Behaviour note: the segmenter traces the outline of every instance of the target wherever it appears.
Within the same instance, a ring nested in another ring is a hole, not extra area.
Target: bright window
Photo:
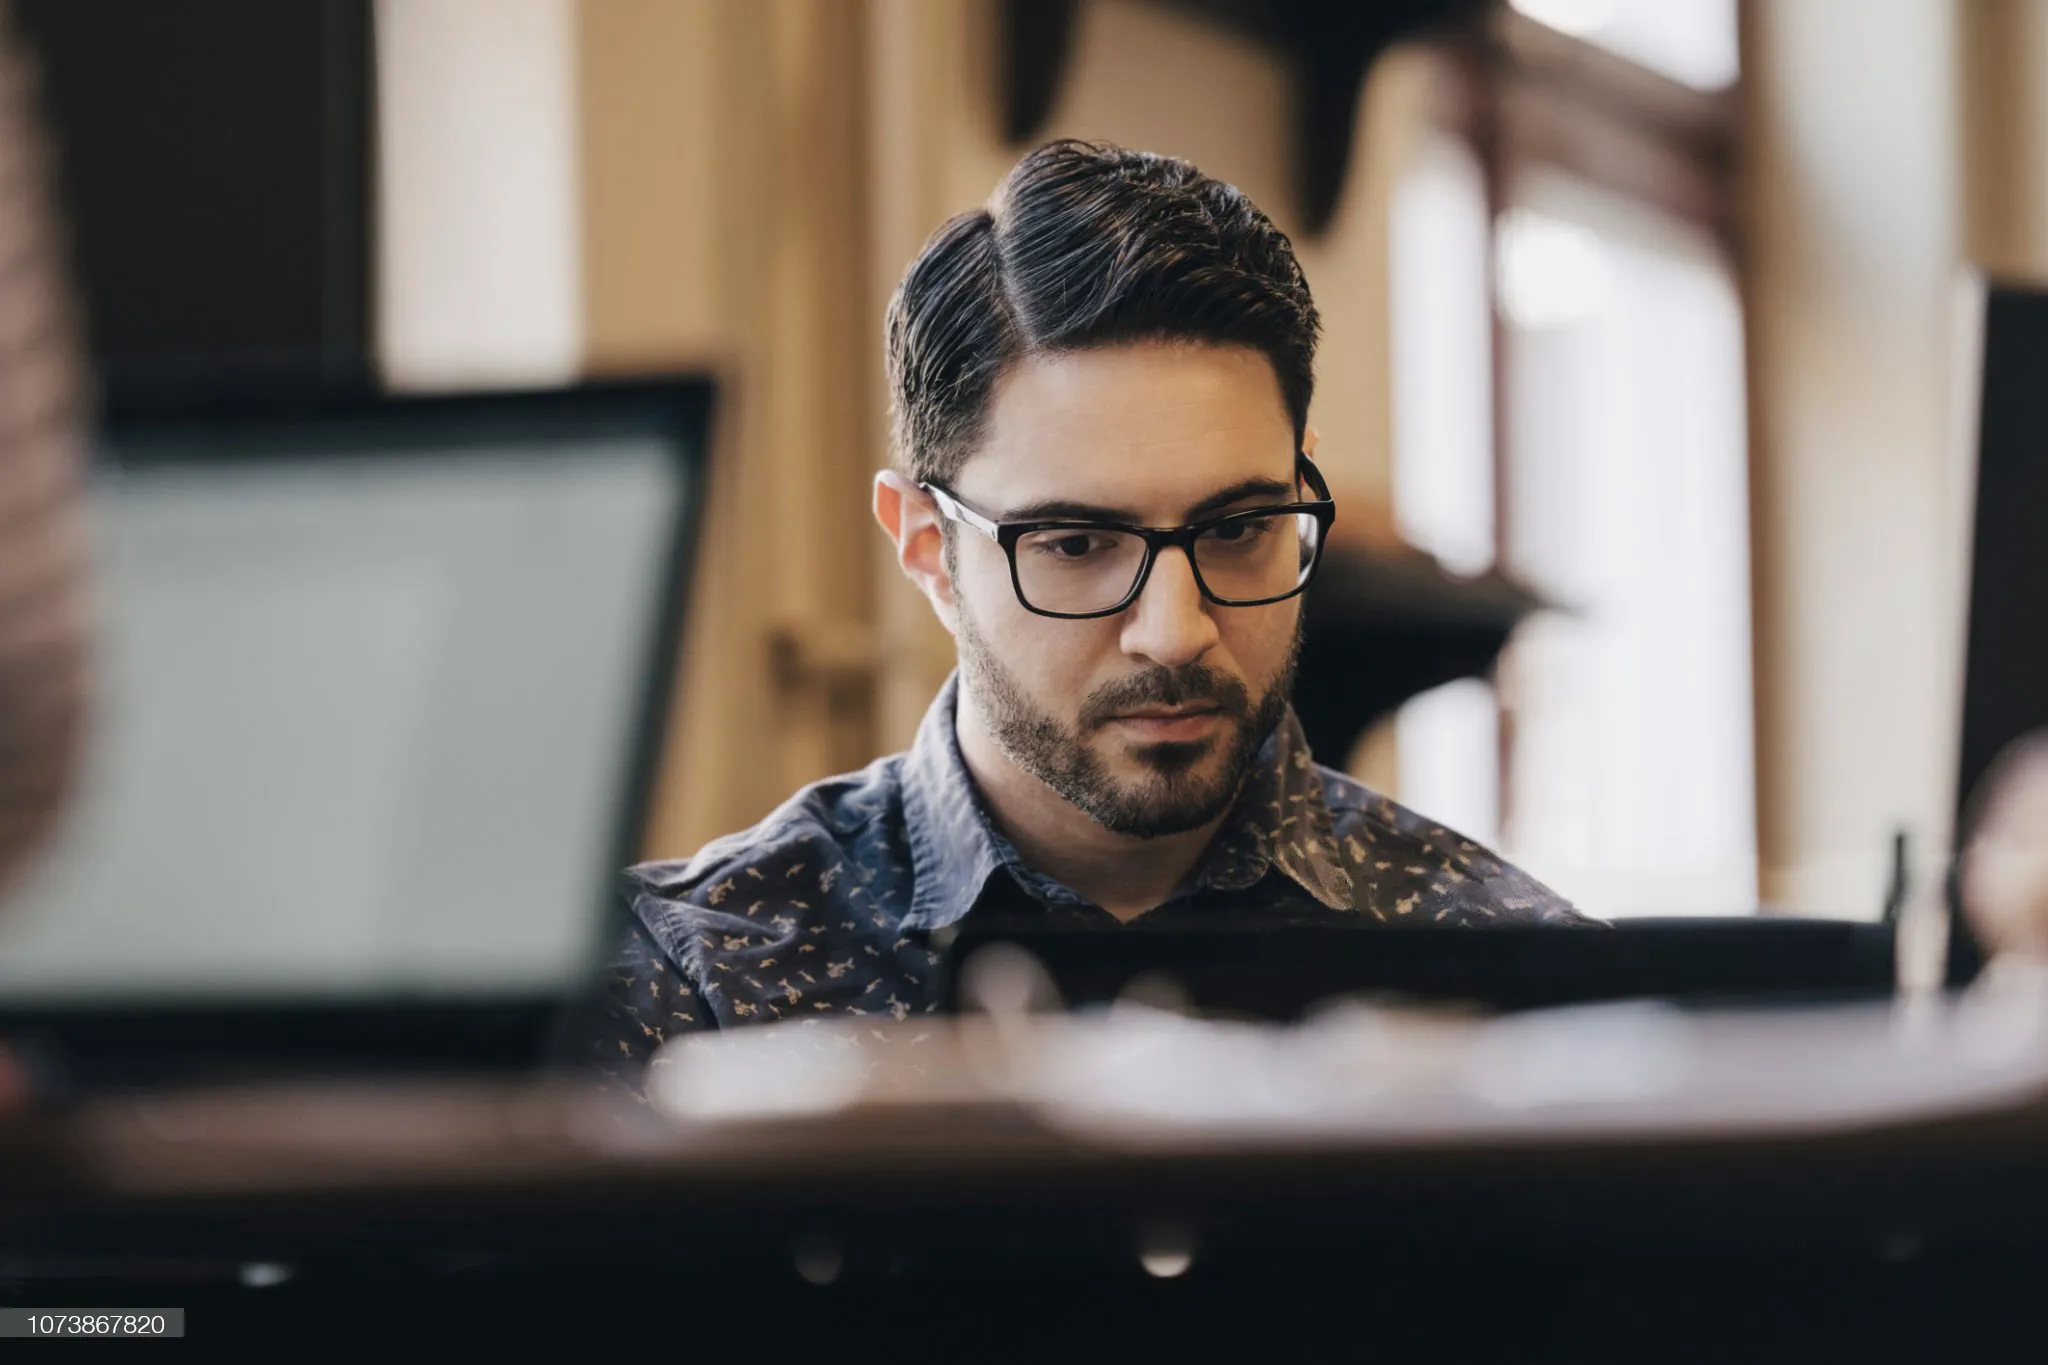
[[[1545,25],[1608,50],[1695,88],[1711,90],[1729,87],[1739,75],[1736,0],[1511,0],[1512,8]]]
[[[1604,915],[1749,913],[1756,904],[1743,338],[1738,289],[1729,265],[1706,232],[1557,175],[1533,174],[1521,183],[1496,235],[1499,300],[1507,331],[1506,567],[1564,610],[1527,621],[1502,659],[1500,682],[1510,724],[1504,852],[1592,913]]]
[[[1496,557],[1491,300],[1488,288],[1491,229],[1483,167],[1467,143],[1443,133],[1425,138],[1394,188],[1390,228],[1395,515],[1405,539],[1434,555],[1453,575],[1474,576],[1494,568]],[[1395,717],[1397,799],[1473,839],[1490,845],[1498,841],[1501,761],[1497,703],[1488,682],[1474,679],[1452,683],[1410,700]]]

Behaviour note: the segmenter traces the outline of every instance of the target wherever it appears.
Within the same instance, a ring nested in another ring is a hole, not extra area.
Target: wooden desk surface
[[[1997,1049],[1952,1016],[1909,1032],[1884,1010],[1850,1008],[1697,1018],[1594,1009],[1523,1021],[1438,1021],[1374,1036],[1356,1020],[1322,1032],[1167,1021],[1044,1024],[1002,1042],[984,1021],[864,1028],[865,1042],[831,1031],[760,1031],[701,1041],[668,1062],[653,1105],[627,1105],[580,1087],[479,1081],[277,1085],[109,1097],[15,1123],[1,1136],[0,1244],[87,1253],[118,1230],[127,1243],[233,1252],[250,1237],[335,1248],[428,1242],[485,1221],[503,1246],[534,1238],[687,1244],[693,1228],[944,1216],[993,1245],[1005,1223],[1067,1215],[1129,1219],[1149,1208],[1331,1228],[1403,1218],[1427,1241],[1493,1240],[1512,1226],[1553,1238],[1711,1245],[1871,1245],[1890,1237],[2048,1241],[2048,1036],[2026,1016]],[[842,1086],[829,1104],[776,1085],[778,1069],[809,1084]],[[1485,1094],[1486,1075],[1506,1076],[1523,1090]],[[1672,1064],[1667,1077],[1645,1071],[1645,1056]]]

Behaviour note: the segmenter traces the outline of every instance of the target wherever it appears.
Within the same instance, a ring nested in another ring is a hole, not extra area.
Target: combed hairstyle
[[[1299,441],[1305,429],[1320,322],[1290,241],[1240,190],[1204,175],[1187,161],[1100,144],[1065,139],[1035,149],[1018,162],[984,208],[956,216],[931,235],[889,301],[886,318],[886,353],[895,459],[917,481],[949,481],[978,444],[996,382],[1007,366],[1025,357],[1148,340],[1240,345],[1262,352],[1272,366]]]

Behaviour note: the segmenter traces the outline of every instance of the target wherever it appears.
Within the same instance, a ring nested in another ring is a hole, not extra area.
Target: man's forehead
[[[1146,343],[1099,350],[1029,358],[1013,367],[996,389],[978,450],[965,462],[956,485],[961,494],[1012,508],[1049,499],[1070,499],[1104,506],[1169,510],[1188,507],[1248,480],[1291,481],[1295,449],[1293,427],[1270,364],[1255,350]]]

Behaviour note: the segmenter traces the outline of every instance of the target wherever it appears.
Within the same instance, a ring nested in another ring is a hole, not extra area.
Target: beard
[[[964,684],[973,692],[995,744],[1007,758],[1110,831],[1140,838],[1154,838],[1199,828],[1223,815],[1235,800],[1255,756],[1286,713],[1303,640],[1300,619],[1281,670],[1256,702],[1243,681],[1196,661],[1175,669],[1157,667],[1097,688],[1084,698],[1075,723],[1067,724],[1037,706],[976,627],[962,600],[958,602],[958,644]],[[1136,779],[1118,779],[1088,741],[1118,715],[1148,704],[1179,706],[1194,703],[1215,707],[1228,725],[1227,736],[1140,745],[1129,752],[1143,771]],[[1220,761],[1205,763],[1221,746]]]

